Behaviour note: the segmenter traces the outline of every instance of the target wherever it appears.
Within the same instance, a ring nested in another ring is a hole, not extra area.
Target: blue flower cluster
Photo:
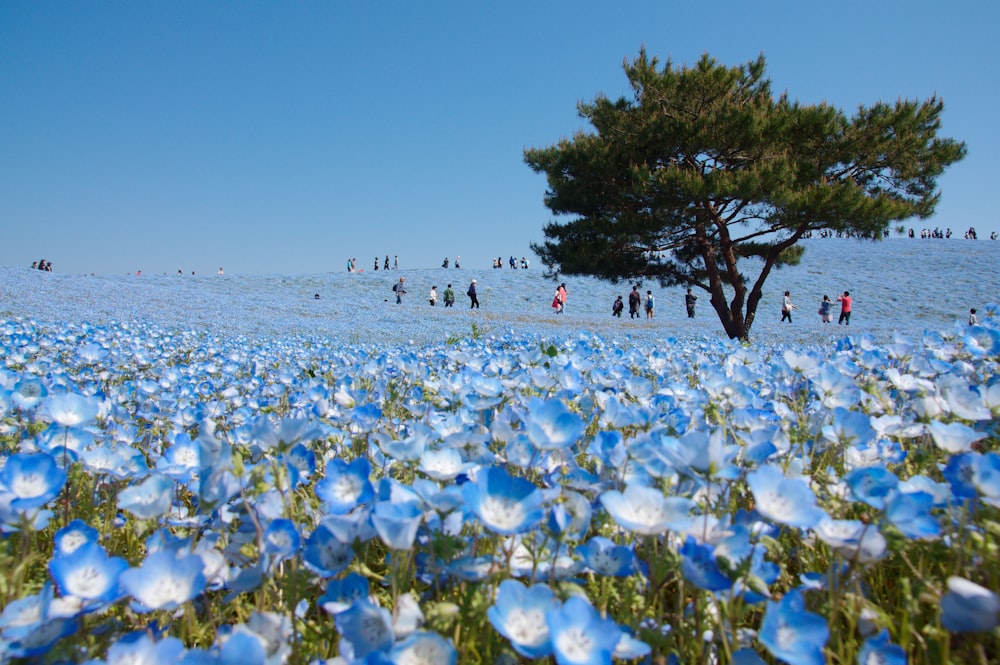
[[[0,660],[62,657],[99,663],[432,663],[481,662],[479,658],[552,658],[561,665],[708,655],[719,663],[756,663],[766,654],[792,665],[836,662],[932,662],[956,633],[977,632],[995,649],[1000,616],[995,535],[1000,519],[1000,378],[1000,315],[990,306],[980,326],[877,344],[867,337],[845,338],[836,349],[759,347],[703,340],[626,344],[590,335],[554,338],[504,332],[424,346],[344,345],[310,334],[252,338],[131,323],[42,325],[21,317],[0,322],[0,531],[8,564],[35,543],[28,565],[7,583],[9,599],[0,613]]]

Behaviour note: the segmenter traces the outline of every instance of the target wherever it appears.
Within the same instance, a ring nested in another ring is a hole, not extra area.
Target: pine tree
[[[556,215],[572,215],[570,222],[546,224],[544,242],[532,246],[552,274],[589,275],[613,281],[655,279],[663,286],[686,285],[704,289],[730,338],[748,338],[765,281],[772,269],[799,261],[804,247],[796,244],[805,234],[827,230],[878,241],[894,221],[931,215],[940,196],[935,181],[945,167],[965,157],[965,143],[937,136],[944,104],[934,96],[923,102],[903,100],[860,108],[852,118],[827,104],[805,105],[772,94],[763,56],[742,66],[726,67],[705,54],[693,67],[676,67],[669,61],[662,67],[643,50],[636,59],[623,65],[634,96],[613,101],[602,95],[578,108],[594,129],[548,147],[525,150],[525,161],[534,171],[547,174],[546,206]],[[759,271],[752,281],[739,270],[750,264]]]

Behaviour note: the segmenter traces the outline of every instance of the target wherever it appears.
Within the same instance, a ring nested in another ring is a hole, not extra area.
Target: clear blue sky
[[[374,256],[399,255],[401,267],[432,267],[461,254],[464,267],[488,267],[491,256],[528,256],[550,215],[543,204],[546,181],[523,164],[523,148],[548,145],[584,127],[575,106],[601,92],[616,98],[628,91],[621,65],[644,45],[650,54],[692,64],[705,52],[731,66],[765,54],[773,88],[807,104],[825,100],[851,114],[862,103],[939,95],[945,102],[943,134],[967,141],[969,156],[938,181],[944,194],[935,217],[922,224],[962,231],[974,224],[982,238],[1000,227],[992,194],[997,185],[1000,100],[1000,4],[981,0],[884,2],[520,2],[34,2],[0,1],[0,265],[26,265],[43,256],[60,272],[162,272],[309,273],[343,270],[348,256],[370,271]]]

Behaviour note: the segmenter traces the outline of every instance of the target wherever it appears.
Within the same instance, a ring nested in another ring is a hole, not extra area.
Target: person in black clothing
[[[685,297],[685,301],[687,314],[688,318],[695,318],[695,304],[698,297],[692,293],[692,289],[688,287]]]
[[[480,306],[477,295],[476,284],[477,283],[475,279],[473,279],[469,287],[467,294],[470,298],[470,308],[479,308]]]
[[[614,316],[620,318],[624,307],[622,296],[619,295],[614,302],[612,311]]]
[[[639,309],[641,301],[641,295],[638,290],[638,286],[635,285],[629,295],[629,302],[630,318],[640,318]]]

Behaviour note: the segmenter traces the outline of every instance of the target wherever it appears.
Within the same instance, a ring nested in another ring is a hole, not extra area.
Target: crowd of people
[[[840,315],[838,320],[838,324],[850,325],[850,321],[852,309],[852,299],[849,292],[845,290],[841,295],[838,295],[836,300],[840,303]],[[791,292],[786,290],[783,295],[780,322],[785,322],[792,323],[792,311],[799,308],[791,301]],[[828,323],[832,322],[832,315],[833,301],[825,294],[819,304],[818,314],[823,323]]]
[[[52,265],[51,261],[46,261],[45,259],[42,259],[31,264],[31,269],[35,269],[43,271],[52,272]]]
[[[529,265],[527,258],[522,256],[519,263],[515,256],[510,256],[508,261],[509,269],[518,269],[519,266],[522,269],[528,269]],[[496,257],[493,261],[493,269],[502,269],[504,266],[504,261],[502,257]]]

